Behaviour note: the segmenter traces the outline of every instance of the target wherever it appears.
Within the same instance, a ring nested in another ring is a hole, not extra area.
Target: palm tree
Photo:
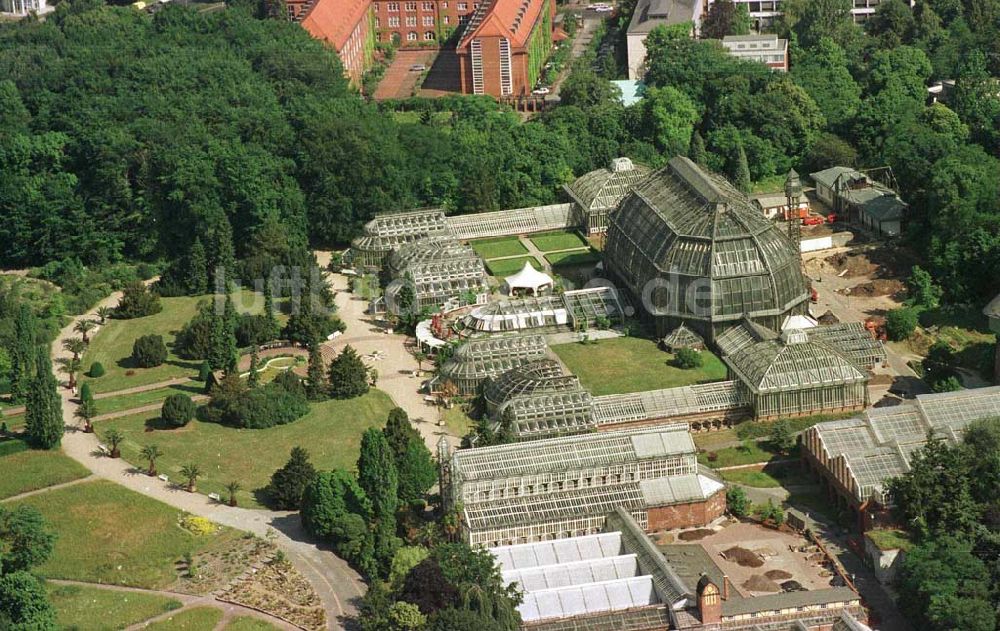
[[[110,429],[105,435],[105,440],[110,446],[110,458],[120,458],[120,452],[119,445],[123,442],[125,437],[123,433],[116,429]]]
[[[63,340],[62,347],[68,352],[72,353],[74,359],[79,359],[80,355],[86,350],[87,344],[82,338],[76,337]]]
[[[143,447],[140,453],[140,456],[146,459],[149,464],[147,474],[152,477],[157,475],[156,466],[156,460],[163,455],[161,450],[155,445],[151,444]]]
[[[100,319],[100,323],[101,325],[105,324],[107,319],[113,314],[113,308],[106,306],[101,306],[96,310],[96,314]]]
[[[241,489],[241,485],[238,481],[234,480],[229,482],[226,486],[226,488],[229,494],[229,506],[233,507],[237,506],[236,493]]]
[[[93,432],[92,420],[97,414],[96,404],[92,398],[89,400],[81,400],[74,413],[74,416],[84,422],[84,432],[89,433]]]
[[[421,351],[419,351],[412,354],[418,363],[418,372],[422,372],[422,365],[423,361],[426,361],[428,357],[427,354]]]
[[[88,334],[98,325],[93,321],[88,319],[84,319],[77,322],[74,327],[74,331],[81,334],[84,344],[89,342]]]
[[[182,467],[180,471],[181,475],[187,480],[187,491],[193,493],[196,489],[196,483],[201,474],[200,469],[197,464],[187,464]]]
[[[71,389],[75,388],[76,384],[76,375],[81,369],[81,361],[76,357],[71,358],[58,358],[59,370],[68,375],[68,387]]]

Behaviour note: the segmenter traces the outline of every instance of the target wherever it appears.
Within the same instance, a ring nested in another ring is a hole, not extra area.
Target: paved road
[[[302,530],[299,518],[294,513],[236,508],[213,502],[207,496],[187,492],[138,472],[123,460],[103,457],[98,450],[98,437],[82,432],[74,416],[76,406],[70,390],[60,387],[66,431],[61,447],[65,453],[85,466],[98,478],[103,478],[187,512],[204,517],[221,524],[263,536],[274,530],[277,534],[275,541],[294,565],[313,586],[327,611],[330,629],[343,629],[344,618],[357,614],[356,605],[366,589],[361,577],[333,552],[312,541]],[[101,302],[88,314],[74,318],[59,334],[52,345],[52,359],[67,356],[61,341],[75,335],[72,328],[79,319],[93,318],[97,306],[114,306],[121,294],[114,294]]]

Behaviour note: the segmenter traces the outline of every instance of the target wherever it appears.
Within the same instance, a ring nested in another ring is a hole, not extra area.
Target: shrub
[[[93,362],[90,368],[89,373],[90,378],[98,378],[104,375],[106,371],[102,364],[99,362]]]
[[[134,342],[132,356],[133,363],[137,366],[143,368],[148,368],[161,365],[167,359],[167,350],[161,335],[146,335],[139,338]]]
[[[276,339],[279,332],[272,321],[265,315],[240,314],[235,333],[238,345],[241,347],[247,347],[257,345],[261,345]]]
[[[184,427],[193,417],[196,410],[196,405],[188,395],[179,393],[168,396],[165,400],[161,410],[161,418],[173,427]]]
[[[207,360],[203,361],[199,368],[198,380],[206,384],[212,374],[211,366]]]
[[[750,514],[751,504],[743,488],[736,486],[732,486],[727,490],[726,497],[728,512],[739,519],[745,517]]]
[[[214,523],[206,518],[189,515],[183,517],[180,521],[180,526],[184,529],[196,535],[206,535],[213,534],[218,530],[218,526]]]
[[[140,280],[135,280],[128,283],[123,290],[123,294],[114,312],[115,317],[121,319],[129,319],[142,317],[158,313],[162,310],[159,295],[150,291]]]
[[[235,375],[231,375],[212,388],[210,403],[201,409],[200,418],[207,422],[214,422],[230,426],[255,429],[265,428],[289,423],[308,413],[309,409],[308,403],[303,394],[285,389],[282,384],[274,381],[256,389],[249,389],[246,384]]]
[[[886,333],[890,340],[897,341],[905,340],[911,336],[915,330],[918,322],[918,316],[917,311],[911,308],[902,308],[889,311],[886,316]]]
[[[681,348],[676,351],[673,363],[676,367],[683,369],[690,369],[700,367],[702,364],[702,358],[700,353],[690,348]]]
[[[273,473],[267,489],[267,495],[273,508],[281,510],[298,510],[301,506],[302,498],[306,487],[316,475],[316,470],[309,460],[308,452],[300,447],[294,447],[287,463]]]
[[[212,311],[212,304],[202,304],[198,313],[188,322],[183,326],[176,336],[175,345],[175,351],[178,356],[187,359],[203,359],[209,357],[212,349],[212,333],[214,321],[214,315]]]
[[[352,398],[366,394],[369,389],[368,370],[354,349],[348,345],[343,350],[331,363],[328,374],[330,385],[330,394],[333,398],[340,399]]]

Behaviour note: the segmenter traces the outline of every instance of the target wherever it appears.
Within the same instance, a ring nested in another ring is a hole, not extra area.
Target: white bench
[[[211,493],[208,495],[209,499],[210,499],[217,502],[221,502],[221,498],[219,494],[217,493]]]
[[[106,445],[102,444],[98,444],[98,450],[104,455],[108,455],[110,452]]]
[[[167,475],[165,474],[161,474],[157,476],[161,481],[165,482],[169,482],[169,479]]]

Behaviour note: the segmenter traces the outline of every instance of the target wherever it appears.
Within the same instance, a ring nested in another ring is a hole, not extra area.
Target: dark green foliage
[[[252,390],[235,373],[227,376],[211,389],[211,401],[199,411],[201,420],[237,427],[252,429],[260,429],[290,423],[305,415],[309,410],[309,405],[302,393],[288,390],[277,380]]]
[[[209,273],[207,252],[200,238],[196,237],[194,242],[191,247],[186,260],[186,286],[187,292],[191,295],[200,295],[206,293],[209,288]]]
[[[164,342],[162,336],[152,334],[139,337],[134,342],[131,356],[131,360],[134,365],[141,368],[148,368],[158,366],[165,362],[167,358],[168,352]]]
[[[251,350],[250,364],[248,369],[247,384],[251,389],[258,387],[260,383],[260,379],[259,372],[260,368],[259,363],[259,351],[256,345]]]
[[[911,271],[911,275],[907,283],[910,294],[914,304],[927,309],[932,309],[938,307],[943,293],[942,289],[936,284],[930,274],[924,270],[919,266],[914,266]]]
[[[366,367],[360,357],[350,345],[346,345],[340,354],[332,361],[328,372],[329,386],[328,391],[330,396],[337,399],[347,399],[356,397],[367,393],[369,389],[368,372]]]
[[[449,607],[441,610],[436,613],[429,619],[427,629],[431,631],[501,631],[505,628],[494,621],[473,611]]]
[[[0,626],[11,631],[54,631],[59,628],[56,622],[56,612],[48,601],[44,581],[30,572],[20,571],[0,575]]]
[[[135,280],[125,286],[120,300],[114,311],[114,317],[121,319],[130,319],[144,317],[158,313],[162,310],[159,295],[148,289],[140,280]]]
[[[790,423],[786,420],[778,420],[772,425],[769,439],[773,446],[783,453],[787,454],[794,448],[796,441],[796,437],[791,427]]]
[[[166,398],[161,409],[161,418],[171,426],[177,428],[185,426],[194,416],[196,410],[196,406],[189,395],[180,393],[170,395]]]
[[[400,408],[394,408],[390,413],[383,432],[393,456],[398,476],[398,498],[401,505],[406,506],[422,498],[437,480],[437,469],[432,456],[422,437],[409,421],[405,411]]]
[[[377,571],[373,534],[367,525],[372,518],[371,503],[363,490],[351,474],[342,470],[318,473],[306,486],[302,499],[300,514],[305,530],[314,536],[330,541],[339,555],[365,574],[373,577]]]
[[[752,184],[747,157],[742,144],[738,144],[734,165],[734,171],[732,172],[733,182],[737,189],[748,196],[752,189]]]
[[[689,348],[681,348],[676,351],[672,362],[674,366],[683,369],[693,369],[701,366],[703,362],[701,354],[696,350]]]
[[[280,510],[297,510],[301,507],[303,495],[307,486],[316,476],[317,472],[309,460],[308,452],[300,447],[294,447],[291,452],[288,462],[274,473],[266,490],[270,505],[274,508]]]
[[[10,509],[0,508],[0,575],[20,571],[25,571],[46,561],[51,554],[56,537],[49,529],[44,519],[37,509],[30,506],[23,505]]]
[[[98,413],[96,403],[89,382],[84,382],[80,389],[80,402],[77,408],[75,415],[89,424]]]
[[[211,366],[207,360],[202,362],[199,368],[198,380],[202,382],[207,383],[212,373]]]
[[[688,156],[692,161],[701,166],[705,166],[707,157],[704,140],[700,133],[696,130],[694,130],[691,136],[691,141]]]
[[[890,340],[898,341],[907,339],[913,334],[918,322],[918,314],[914,309],[908,308],[900,308],[889,311],[886,315],[886,332]]]
[[[245,313],[239,315],[235,331],[236,340],[239,347],[246,347],[264,344],[277,338],[279,331],[272,321],[265,315],[253,315]]]
[[[106,371],[102,364],[99,362],[92,362],[88,375],[92,378],[98,378],[104,375]]]
[[[52,370],[51,361],[43,348],[39,348],[35,359],[36,373],[31,382],[26,402],[25,423],[25,431],[28,442],[35,448],[44,449],[52,449],[59,446],[64,430],[64,422],[62,416],[62,400],[57,390],[58,384]]]
[[[315,401],[321,400],[326,397],[327,387],[319,344],[315,343],[310,345],[305,389],[309,399]]]
[[[302,379],[290,369],[281,371],[271,382],[276,384],[297,398],[307,398],[307,393]]]
[[[177,355],[186,359],[204,359],[210,357],[213,346],[213,327],[215,323],[215,314],[211,303],[200,304],[198,312],[193,318],[182,327],[175,337],[174,350]]]
[[[744,489],[738,486],[730,486],[727,490],[726,495],[727,509],[734,517],[741,518],[750,515],[751,503]]]
[[[224,299],[216,295],[213,306],[208,308],[211,320],[211,327],[209,335],[210,348],[208,358],[211,367],[215,370],[225,370],[228,374],[234,372],[238,359],[238,351],[235,330],[238,317],[230,296],[226,294]]]
[[[750,30],[750,15],[744,3],[737,5],[731,0],[717,0],[710,5],[701,25],[700,34],[702,38],[721,39],[728,35],[747,35]]]
[[[382,432],[374,428],[369,428],[362,436],[358,466],[358,483],[371,501],[375,551],[380,573],[384,575],[388,573],[392,557],[401,542],[396,536],[396,512],[398,508],[398,474],[392,452],[386,439]]]
[[[10,354],[11,363],[10,376],[11,400],[15,403],[23,402],[28,396],[32,379],[35,373],[36,345],[36,320],[29,306],[21,303],[17,308],[14,322],[13,343]]]
[[[927,541],[909,550],[902,564],[898,581],[901,608],[909,620],[930,631],[948,631],[960,629],[964,631],[995,631],[998,616],[990,603],[990,576],[985,564],[973,554],[971,543],[946,535],[940,539]]]

